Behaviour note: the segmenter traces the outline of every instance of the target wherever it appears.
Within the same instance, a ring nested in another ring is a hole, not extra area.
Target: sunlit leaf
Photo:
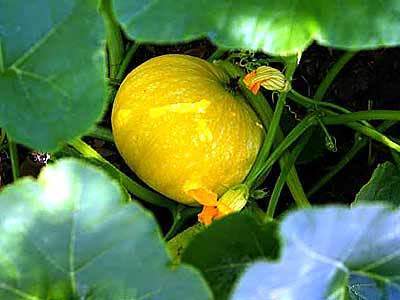
[[[211,299],[210,292],[198,272],[187,266],[173,267],[153,217],[136,203],[126,203],[126,195],[121,190],[118,184],[99,169],[74,159],[66,159],[44,169],[37,181],[27,178],[19,181],[0,192],[0,300],[31,299],[66,299],[157,299],[161,300],[194,299],[202,300]]]
[[[34,0],[30,1],[18,0],[0,0],[0,124],[16,141],[41,150],[53,150],[63,143],[89,130],[102,114],[105,103],[105,84],[103,42],[103,25],[98,10],[98,0]]]
[[[131,38],[144,41],[163,42],[173,42],[192,39],[202,36],[208,36],[218,45],[223,47],[260,49],[273,54],[294,54],[303,49],[314,40],[324,45],[350,49],[360,49],[373,48],[400,44],[400,37],[398,33],[400,26],[400,2],[396,0],[378,1],[367,1],[358,0],[348,1],[334,0],[330,1],[308,0],[272,0],[268,1],[260,0],[211,0],[197,1],[183,0],[179,1],[171,0],[158,0],[136,1],[114,0],[116,15]]]
[[[281,226],[281,231],[283,243],[283,252],[279,261],[275,262],[260,261],[255,263],[248,268],[237,285],[232,299],[237,300],[310,299],[316,300],[335,299],[348,299],[344,296],[351,294],[353,299],[382,299],[391,300],[400,299],[400,211],[392,211],[384,206],[358,206],[352,209],[341,207],[328,207],[302,210],[288,215],[284,220]],[[374,298],[374,295],[386,296]],[[353,298],[360,295],[364,297]]]

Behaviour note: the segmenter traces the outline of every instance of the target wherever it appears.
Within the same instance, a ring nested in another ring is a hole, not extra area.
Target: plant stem
[[[113,80],[115,79],[123,56],[124,50],[123,39],[121,30],[117,21],[114,15],[112,7],[112,0],[101,0],[100,5],[100,11],[105,25],[106,33],[106,40],[108,52],[109,62],[109,77]]]
[[[100,139],[105,141],[114,143],[114,139],[111,130],[107,128],[96,126],[91,132],[86,135],[95,138]]]
[[[130,192],[135,196],[144,201],[155,205],[168,208],[172,213],[177,205],[177,204],[169,199],[144,187],[135,181],[133,180],[110,163],[91,147],[80,139],[75,139],[69,143],[70,145],[85,157],[90,159],[94,159],[100,162],[106,166],[109,171],[114,175],[114,177],[119,179],[123,186]]]
[[[399,152],[400,150],[400,145],[392,141],[387,137],[381,133],[375,130],[373,126],[371,126],[368,122],[368,126],[364,124],[356,123],[346,123],[342,124],[365,135],[370,137],[370,138],[382,143],[390,148],[395,150]],[[307,102],[314,101],[314,100],[308,98],[303,95],[299,96],[300,94],[296,92],[289,95],[291,99],[303,106],[308,108],[310,107],[309,103],[305,103],[304,99],[308,99]],[[333,116],[337,116],[338,114],[328,109],[324,108],[319,109],[328,115]]]
[[[370,110],[366,111],[360,111],[332,116],[327,116],[322,118],[323,122],[328,125],[335,125],[349,123],[364,120],[393,120],[400,121],[400,111],[390,110]]]
[[[371,138],[381,143],[398,152],[400,152],[400,145],[396,143],[384,135],[373,128],[368,127],[360,124],[358,123],[349,123],[345,125],[347,126],[358,132]]]
[[[351,58],[357,53],[355,52],[349,52],[351,51],[344,53],[339,59],[329,70],[327,74],[324,79],[319,86],[314,96],[314,100],[319,101],[321,101],[325,95],[330,86],[336,77],[337,75]]]
[[[272,119],[273,112],[267,101],[262,94],[255,96],[245,88],[244,84],[241,88],[243,93],[246,94],[246,98],[250,100],[250,104],[260,117],[261,120],[264,127],[267,129],[269,124]],[[297,173],[295,166],[292,166],[286,179],[286,182],[295,202],[300,206],[304,203],[309,203]],[[281,169],[285,169],[289,162],[289,153],[285,152],[279,160],[279,164]],[[276,138],[276,144],[280,143],[284,140],[284,136],[282,130],[278,127]],[[248,175],[245,180],[246,181],[249,176],[262,166],[261,162],[259,166],[254,164]],[[259,178],[259,182],[257,182],[253,188],[254,189],[258,188],[264,180]]]
[[[317,101],[307,97],[303,95],[292,89],[288,94],[288,97],[292,100],[301,105],[307,108],[315,108],[315,107],[331,109],[335,110],[338,112],[347,113],[351,113],[353,112],[341,106],[335,104],[322,101]],[[360,121],[365,125],[371,127],[372,127],[372,125],[365,121]]]
[[[347,113],[351,113],[351,111],[341,106],[332,103],[320,101],[317,101],[301,94],[293,89],[291,89],[288,93],[288,97],[292,100],[301,105],[308,108],[312,108],[316,106],[318,107],[322,107],[335,110],[339,112]]]
[[[353,145],[351,149],[346,153],[335,167],[328,173],[321,178],[310,190],[307,194],[308,198],[314,194],[328,182],[339,172],[348,164],[365,145],[364,143],[366,139],[362,137],[358,137],[359,140],[356,141]],[[362,142],[358,142],[360,139],[361,141]]]
[[[200,208],[193,208],[181,205],[177,205],[177,206],[173,214],[173,222],[170,228],[166,234],[164,238],[167,241],[173,238],[185,222],[187,220],[200,212]]]
[[[277,130],[279,126],[280,120],[286,103],[286,99],[287,93],[283,92],[284,93],[280,93],[272,119],[269,126],[265,140],[260,150],[256,160],[255,165],[265,162],[269,155],[276,136]],[[287,65],[286,74],[286,78],[290,83],[294,72],[296,68],[296,57],[291,57],[288,61]]]
[[[130,62],[140,45],[140,43],[136,42],[132,42],[125,55],[121,63],[117,73],[116,78],[115,78],[118,83],[121,83],[122,82],[124,78],[128,67]]]
[[[207,60],[210,62],[214,62],[212,61],[219,59],[226,51],[225,49],[217,48],[210,56]]]
[[[7,135],[8,146],[9,148],[9,152],[11,163],[12,173],[14,182],[16,180],[17,180],[18,177],[20,177],[19,165],[19,161],[17,145],[10,137],[11,136]]]
[[[341,56],[337,62],[329,69],[325,77],[318,87],[316,92],[314,96],[314,101],[315,109],[317,106],[316,102],[321,102],[326,93],[339,72],[340,72],[347,62],[354,56],[355,52],[347,52]],[[332,151],[336,151],[336,145],[333,139],[329,133],[327,129],[320,120],[319,123],[325,133],[328,143],[328,148]],[[345,109],[341,107],[334,104],[328,104],[331,106],[336,108],[340,111],[345,112],[350,112]],[[369,125],[366,121],[364,125]]]
[[[117,71],[117,73],[111,84],[108,96],[108,103],[112,103],[117,93],[118,88],[123,81],[124,78],[126,74],[127,69],[132,58],[136,52],[140,45],[140,44],[136,42],[132,42],[123,59]]]
[[[393,150],[392,149],[391,153],[393,160],[399,170],[400,170],[400,154],[396,152]]]
[[[369,140],[365,137],[361,136],[357,136],[355,141],[352,147],[331,170],[320,179],[310,190],[307,194],[308,197],[312,196],[318,191],[337,174],[356,156],[361,149],[368,145]],[[397,123],[394,121],[385,121],[376,129],[380,132],[384,132],[391,127]]]
[[[247,183],[251,186],[260,178],[264,177],[279,157],[309,128],[314,125],[317,124],[318,114],[315,112],[310,114],[301,121],[284,139],[279,145],[272,153],[262,167],[256,171],[252,177],[247,179]],[[308,206],[310,203],[301,203],[301,206]]]
[[[295,162],[308,142],[311,137],[311,131],[307,131],[304,135],[303,139],[296,145],[291,154],[289,158],[288,163],[284,168],[282,168],[281,172],[276,182],[270,199],[265,217],[265,222],[273,218],[274,214],[279,198],[287,177],[289,173],[291,168],[294,166]]]
[[[265,129],[269,129],[268,128],[273,116],[273,111],[266,99],[261,93],[257,95],[252,94],[243,83],[240,79],[239,84],[242,93],[257,114]],[[303,188],[298,177],[295,167],[293,166],[290,170],[289,174],[287,177],[287,184],[294,199],[298,206],[300,206],[304,203],[308,203],[308,201]],[[244,75],[243,71],[238,67],[226,61],[220,61],[216,64],[224,69],[231,78],[243,77]],[[287,165],[289,158],[289,154],[284,152],[279,161],[281,169]],[[277,130],[276,143],[283,141],[284,137],[282,131],[278,126]],[[244,182],[246,183],[247,178],[257,169],[260,167],[253,164],[253,166]],[[256,190],[257,186],[248,187]]]

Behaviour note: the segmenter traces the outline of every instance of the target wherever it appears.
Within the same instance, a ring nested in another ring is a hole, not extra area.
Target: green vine
[[[258,115],[264,128],[268,129],[273,117],[273,111],[266,99],[260,92],[256,95],[252,94],[243,83],[240,79],[239,81],[239,85],[241,92]],[[290,170],[286,180],[289,189],[294,199],[298,206],[308,205],[308,201],[297,174],[295,167],[293,166]],[[239,78],[244,76],[244,72],[238,67],[227,61],[218,61],[217,65],[226,71],[227,74],[232,78]],[[279,160],[280,166],[282,170],[288,163],[290,154],[285,152]],[[278,126],[276,134],[276,145],[284,140],[284,136],[280,128]],[[254,164],[245,181],[246,182],[251,174],[260,169],[263,164],[259,159],[260,163]],[[259,181],[251,188],[257,189],[260,183]]]
[[[226,51],[225,49],[217,48],[210,56],[207,60],[210,62],[214,62],[212,61],[217,60],[219,59],[223,56]]]
[[[400,111],[390,110],[369,110],[367,111],[360,111],[344,114],[332,116],[327,116],[323,118],[323,122],[328,125],[337,125],[360,121],[365,120],[393,120],[400,121]]]
[[[101,0],[100,5],[100,11],[104,21],[106,32],[106,41],[108,53],[109,77],[111,80],[115,80],[123,57],[124,51],[124,46],[122,33],[119,25],[115,18],[112,6],[112,0]]]
[[[88,136],[99,139],[109,142],[114,143],[114,138],[112,133],[110,129],[102,127],[96,126],[93,130],[88,133],[87,136]]]
[[[18,179],[20,176],[20,172],[19,161],[17,145],[8,134],[7,137],[8,145],[9,149],[9,153],[11,162],[11,164],[13,179],[14,181]]]
[[[312,135],[312,131],[307,131],[303,136],[300,142],[296,145],[291,153],[289,158],[288,163],[284,168],[282,168],[281,172],[276,182],[270,199],[268,204],[267,211],[265,217],[265,221],[273,219],[276,207],[282,190],[286,181],[286,179],[289,173],[291,168],[294,166],[297,159],[308,142]]]
[[[314,98],[315,101],[322,101],[323,98],[334,80],[339,72],[340,72],[347,63],[356,53],[357,52],[346,52],[346,53],[342,55],[339,59],[329,70],[323,81],[322,81],[317,90],[315,93]]]
[[[260,150],[255,163],[253,163],[257,166],[263,164],[268,157],[270,153],[273,144],[275,140],[280,121],[286,102],[286,98],[287,94],[286,92],[281,92],[279,96],[274,113],[273,114],[271,122],[270,122],[265,140]],[[285,72],[286,79],[290,82],[295,71],[297,63],[296,57],[290,57],[287,61],[286,74]]]
[[[248,177],[245,181],[249,186],[253,186],[258,179],[262,178],[269,172],[271,168],[278,159],[307,129],[317,124],[317,120],[319,116],[319,112],[315,112],[310,114],[306,117],[298,124],[296,126],[284,139],[276,148],[268,158],[265,162],[261,168],[255,171],[252,177]],[[301,203],[300,206],[308,206],[310,203]]]
[[[395,151],[400,151],[400,145],[396,143],[386,136],[375,129],[373,126],[369,125],[368,126],[363,123],[358,123],[356,122],[350,123],[345,122],[342,124],[348,127],[385,145],[392,149],[397,150]],[[315,101],[293,90],[292,90],[288,97],[297,103],[307,108],[310,108],[310,103],[315,103]],[[339,114],[329,109],[321,107],[317,107],[328,116],[338,116]],[[333,122],[334,119],[329,119]],[[323,119],[327,117],[326,115]],[[307,101],[304,100],[307,99]]]
[[[336,165],[331,168],[329,172],[322,177],[309,191],[306,195],[310,197],[318,191],[327,183],[347,165],[359,152],[359,151],[369,144],[369,139],[361,135],[356,135],[355,141],[353,145],[350,150],[346,153]],[[384,121],[377,129],[380,133],[385,131],[397,123],[398,122],[392,121]]]

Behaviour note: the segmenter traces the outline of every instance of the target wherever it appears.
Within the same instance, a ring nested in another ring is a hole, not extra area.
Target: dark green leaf
[[[152,216],[137,204],[132,202],[125,205],[124,195],[118,184],[97,168],[73,159],[66,159],[44,169],[37,181],[26,178],[4,189],[0,195],[0,300],[28,299],[32,300],[49,299],[155,299],[159,300],[196,299],[200,300],[211,299],[210,292],[198,272],[186,266],[172,267],[158,228]]]
[[[400,2],[396,0],[378,1],[364,1],[358,0],[350,1],[334,0],[330,1],[308,0],[250,0],[221,0],[217,1],[213,0],[196,1],[186,0],[177,1],[173,0],[150,0],[138,2],[134,1],[114,0],[117,17],[130,37],[143,41],[164,42],[173,42],[193,39],[200,36],[208,36],[218,45],[223,47],[261,49],[269,53],[282,55],[294,54],[308,46],[314,39],[323,45],[351,49],[363,49],[384,46],[396,45],[400,43],[400,36],[398,32],[400,25]]]
[[[205,229],[205,226],[199,223],[197,223],[197,224],[186,229],[177,235],[167,243],[168,249],[172,257],[172,260],[174,264],[179,264],[181,261],[181,257],[183,252],[192,240],[197,234]]]
[[[98,0],[34,0],[30,1],[18,0],[0,0],[0,124],[16,141],[41,150],[53,150],[63,143],[89,130],[102,114],[105,103],[105,85],[102,20],[97,10]]]
[[[319,300],[332,299],[344,299],[349,293],[355,299],[382,299],[391,300],[400,299],[400,253],[399,249],[400,239],[400,211],[394,212],[386,207],[369,205],[370,206],[358,206],[352,209],[341,207],[327,207],[301,210],[290,214],[282,221],[281,230],[284,249],[281,258],[278,262],[258,261],[248,268],[237,285],[233,296],[233,300],[262,300],[283,299],[287,300],[308,299]],[[374,295],[385,295],[387,298],[381,297],[374,298]],[[365,297],[355,298],[356,293]]]
[[[274,223],[261,223],[253,217],[247,214],[235,214],[214,223],[205,230],[196,235],[184,252],[182,256],[182,261],[192,265],[201,270],[213,291],[215,299],[221,300],[228,299],[236,280],[247,265],[258,258],[276,258],[278,254],[279,242],[276,233],[276,227]]]
[[[397,166],[389,162],[385,162],[377,167],[368,183],[362,187],[360,191],[356,196],[355,203],[363,202],[384,202],[394,207],[398,207],[400,204],[400,171]]]

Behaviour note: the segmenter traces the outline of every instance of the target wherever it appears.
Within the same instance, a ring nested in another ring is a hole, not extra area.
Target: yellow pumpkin
[[[145,183],[166,196],[179,202],[190,205],[198,205],[198,196],[204,194],[220,196],[229,188],[242,182],[249,171],[256,157],[264,135],[264,131],[255,114],[240,94],[230,90],[228,76],[216,66],[201,59],[185,55],[164,55],[149,60],[134,69],[123,81],[116,96],[112,113],[112,128],[117,148],[128,165]]]

